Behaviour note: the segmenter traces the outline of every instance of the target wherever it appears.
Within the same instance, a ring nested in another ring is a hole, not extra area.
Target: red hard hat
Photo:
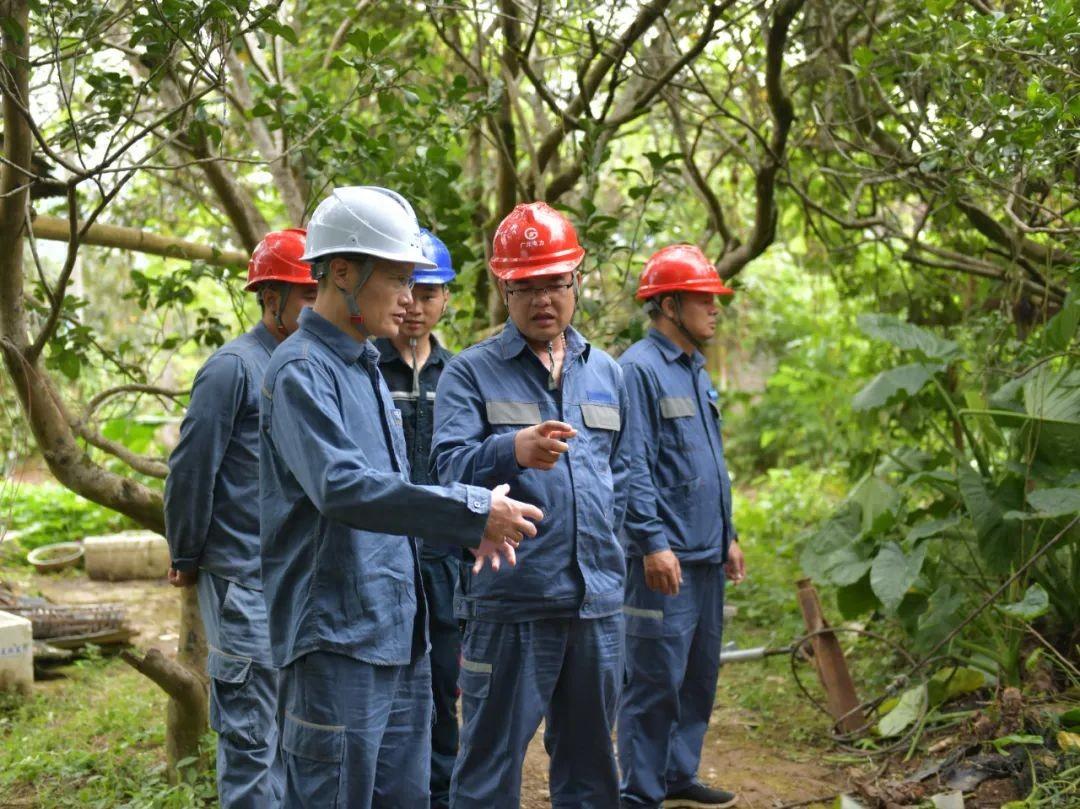
[[[297,228],[292,228],[268,233],[256,247],[249,262],[247,283],[244,291],[251,291],[264,282],[282,282],[303,285],[313,285],[317,283],[312,277],[310,266],[299,259],[304,254],[306,230]]]
[[[717,295],[733,295],[734,291],[723,284],[715,267],[697,246],[682,244],[665,247],[653,254],[647,262],[640,277],[636,300],[643,301],[663,293],[684,291],[711,293]]]
[[[493,251],[489,266],[497,278],[507,281],[571,272],[579,266],[586,252],[579,244],[575,229],[566,217],[542,201],[517,205],[498,226],[493,241]]]

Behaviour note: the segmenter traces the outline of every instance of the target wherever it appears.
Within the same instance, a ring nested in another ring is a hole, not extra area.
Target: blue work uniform
[[[272,665],[265,604],[261,590],[258,498],[259,396],[263,373],[278,342],[263,323],[214,352],[195,377],[187,412],[180,429],[180,440],[171,455],[164,502],[166,529],[173,567],[183,572],[197,571],[198,600],[209,648],[207,665],[210,678],[210,721],[218,736],[217,771],[219,799],[222,807],[273,807],[279,804],[282,791],[282,774],[277,742],[277,675]]]
[[[627,806],[660,807],[666,794],[686,788],[696,780],[704,737],[715,698],[723,624],[724,562],[735,533],[731,519],[731,484],[723,454],[718,396],[705,370],[705,359],[699,352],[689,355],[654,328],[620,357],[632,409],[630,498],[624,528],[628,559],[626,598],[626,679],[620,703],[617,734],[623,803]],[[666,549],[676,552],[684,578],[678,595],[667,596],[646,587],[642,556]]]
[[[444,809],[448,806],[451,775],[458,748],[457,684],[461,646],[461,635],[453,604],[455,586],[462,569],[461,548],[428,541],[421,543],[420,569],[427,600],[431,674],[435,718],[432,729],[431,772],[431,809]],[[416,374],[387,337],[374,340],[380,355],[380,370],[390,390],[394,403],[401,413],[412,483],[427,484],[434,482],[428,468],[433,428],[436,388],[440,375],[454,355],[430,335],[430,355]]]
[[[419,537],[432,536],[470,546],[479,545],[490,508],[490,492],[458,483],[444,488],[410,483],[400,414],[378,369],[378,351],[370,342],[358,342],[311,309],[301,313],[299,329],[277,349],[267,369],[262,389],[260,464],[262,567],[273,660],[282,670],[280,726],[285,770],[285,806],[427,807],[429,798],[429,756],[432,705],[425,602],[419,568]]]
[[[467,620],[460,676],[463,722],[460,749],[451,785],[451,807],[518,807],[520,799],[521,771],[526,748],[543,718],[546,724],[545,745],[550,757],[550,792],[553,806],[580,809],[618,806],[618,779],[610,737],[622,674],[621,636],[625,559],[617,534],[625,509],[626,446],[622,439],[628,400],[617,363],[569,327],[561,383],[552,388],[548,372],[511,321],[501,333],[460,353],[443,373],[438,386],[432,458],[441,482],[457,480],[489,487],[508,482],[511,497],[537,505],[545,514],[537,536],[520,543],[517,568],[463,577],[455,601],[458,616]],[[546,471],[519,467],[513,443],[517,431],[548,420],[568,422],[579,432],[553,469]]]

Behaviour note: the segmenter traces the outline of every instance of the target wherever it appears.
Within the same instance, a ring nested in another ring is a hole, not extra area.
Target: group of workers
[[[732,295],[700,248],[679,244],[659,250],[644,266],[637,293],[652,323],[647,335],[614,360],[571,326],[581,291],[584,251],[568,218],[542,202],[520,204],[498,225],[489,263],[509,315],[503,330],[454,356],[432,334],[447,306],[455,273],[448,247],[420,225],[408,200],[388,189],[364,186],[336,188],[315,210],[306,228],[269,233],[253,252],[246,289],[257,294],[263,317],[252,330],[220,348],[197,373],[166,483],[165,512],[174,586],[196,586],[208,644],[212,728],[218,733],[217,787],[222,807],[442,807],[499,809],[519,807],[525,751],[542,722],[550,766],[550,803],[565,809],[733,806],[737,796],[699,781],[698,768],[719,674],[725,578],[739,582],[746,570],[731,519],[731,488],[721,443],[719,401],[700,350],[716,329],[718,296]]]

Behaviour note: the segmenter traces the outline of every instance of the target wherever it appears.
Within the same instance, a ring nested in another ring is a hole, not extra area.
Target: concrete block
[[[0,611],[0,692],[16,692],[27,696],[31,693],[33,681],[33,647],[31,622],[23,617]]]
[[[165,538],[151,531],[137,530],[102,536],[84,538],[84,566],[90,578],[114,581],[121,580],[161,578],[167,574],[170,564],[170,554]]]

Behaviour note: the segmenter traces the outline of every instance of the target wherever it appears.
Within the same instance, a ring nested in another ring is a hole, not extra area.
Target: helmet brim
[[[669,284],[652,285],[639,289],[634,298],[639,301],[644,301],[664,293],[681,292],[700,292],[723,296],[734,296],[734,290],[728,287],[718,280],[706,279],[699,282],[687,281]]]
[[[534,265],[503,266],[493,261],[489,265],[492,272],[498,279],[505,281],[525,280],[531,278],[563,274],[575,271],[580,265],[585,257],[583,249],[580,255],[569,257],[561,260]]]
[[[361,252],[344,249],[327,249],[325,250],[305,253],[300,260],[310,265],[319,259],[330,256],[345,255],[368,256],[381,259],[411,264],[417,269],[436,269],[438,265],[423,255],[420,250],[399,253],[387,251],[369,250]]]

